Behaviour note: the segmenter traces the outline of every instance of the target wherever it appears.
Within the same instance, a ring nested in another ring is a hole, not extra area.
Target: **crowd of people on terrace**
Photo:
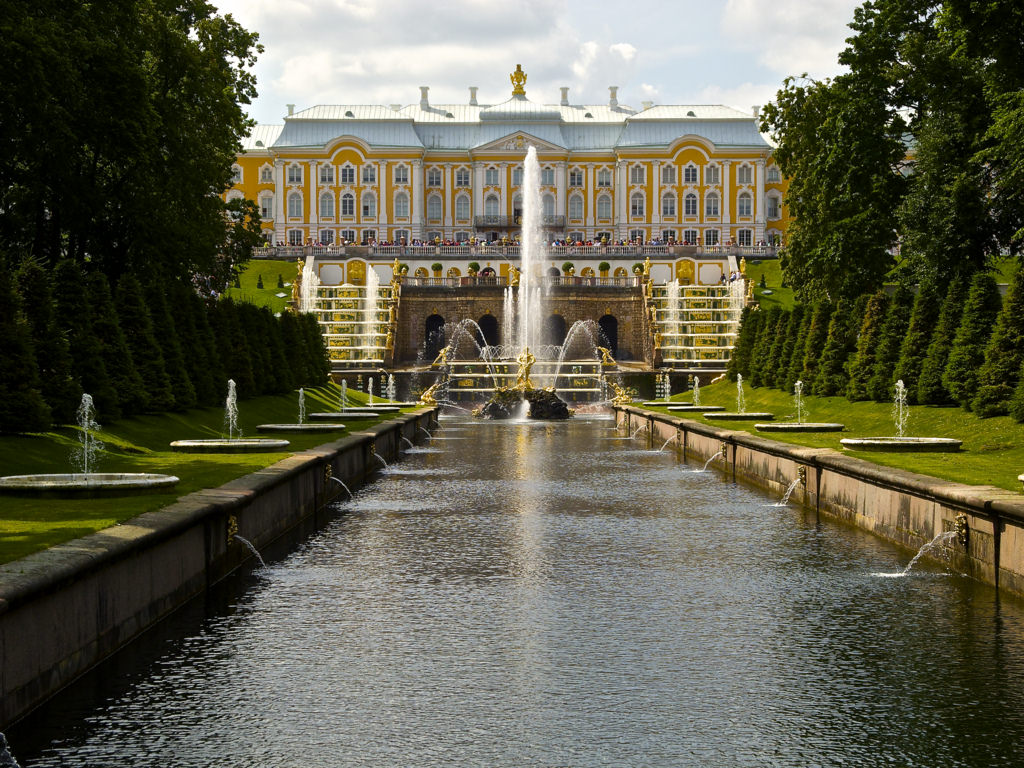
[[[303,245],[314,247],[340,247],[350,245],[357,245],[373,247],[403,246],[420,247],[454,246],[467,247],[478,245],[497,246],[505,245],[520,246],[519,236],[504,240],[460,240],[436,238],[432,240],[413,239],[410,245],[403,237],[400,241],[380,240],[363,241],[359,243],[345,239],[330,243],[321,242],[307,237]],[[653,246],[700,246],[701,242],[692,242],[686,239],[679,241],[670,238],[665,240],[658,238],[647,239],[636,238],[615,240],[580,240],[556,239],[546,244],[550,247],[576,247],[611,246],[630,247]],[[293,245],[282,240],[277,240],[276,247],[287,247]],[[735,247],[739,244],[730,239],[723,244],[726,247]],[[766,247],[770,244],[763,239],[754,244],[758,247]],[[268,241],[267,246],[274,245]]]

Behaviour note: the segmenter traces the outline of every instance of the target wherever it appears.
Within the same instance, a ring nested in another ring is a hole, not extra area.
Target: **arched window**
[[[770,195],[766,197],[767,210],[766,215],[768,219],[773,220],[781,218],[781,205],[779,197],[776,195]]]
[[[737,172],[737,184],[751,184],[752,171],[750,166],[745,164],[738,167]]]
[[[427,219],[434,221],[439,221],[442,217],[442,204],[441,197],[437,194],[429,196],[427,203]]]
[[[676,215],[676,198],[674,193],[666,193],[662,199],[662,216],[673,217]]]
[[[738,196],[737,215],[743,217],[747,217],[752,216],[752,199],[749,193],[744,192]]]
[[[705,216],[716,217],[719,215],[719,195],[715,192],[711,192],[706,196],[705,203]]]
[[[340,184],[355,184],[355,168],[350,164],[345,164],[340,170]]]
[[[645,181],[645,166],[637,164],[630,167],[630,184],[643,184]]]
[[[584,187],[584,170],[579,168],[574,168],[569,171],[569,187]]]
[[[287,173],[287,184],[302,184],[302,167],[297,164],[292,164],[288,166]]]
[[[551,167],[546,167],[541,170],[541,184],[545,186],[555,186],[555,169]]]
[[[662,167],[661,180],[663,184],[675,184],[676,178],[676,168],[672,165],[666,165]]]
[[[698,200],[697,195],[693,193],[687,193],[684,198],[684,216],[697,216]]]
[[[693,163],[689,163],[683,170],[683,182],[686,184],[698,184],[698,169]]]
[[[549,194],[545,194],[542,199],[543,216],[555,216],[555,200],[553,195]]]
[[[488,314],[481,316],[478,320],[478,324],[485,346],[495,346],[501,343],[500,338],[500,329],[498,321],[494,315]]]
[[[445,345],[445,322],[443,317],[436,314],[432,314],[426,318],[425,324],[424,345],[425,358],[434,359],[440,351]]]
[[[273,168],[269,165],[265,165],[261,168],[260,175],[260,183],[273,183]]]
[[[463,194],[457,197],[455,203],[455,218],[459,221],[467,221],[470,217],[470,200],[468,196]]]
[[[610,170],[606,168],[598,169],[597,176],[597,187],[612,187],[612,174]]]
[[[335,210],[334,197],[329,193],[325,193],[320,196],[319,213],[320,219],[330,219],[334,217]]]
[[[484,212],[486,216],[499,216],[499,201],[498,196],[490,195],[485,198],[484,205]]]
[[[523,182],[523,168],[520,166],[516,166],[518,167],[513,168],[512,175],[512,186],[521,186]]]
[[[243,180],[243,169],[237,163],[232,166],[232,171],[231,180],[232,184],[241,184]]]
[[[301,194],[297,193],[293,193],[288,196],[288,218],[302,218],[302,213],[303,203]]]
[[[638,192],[633,194],[631,197],[630,208],[630,215],[633,217],[641,217],[644,215],[645,205],[645,200],[643,194]]]
[[[600,195],[597,200],[597,217],[600,219],[611,219],[612,215],[612,204],[611,197],[607,195]]]
[[[575,221],[582,220],[583,216],[583,200],[582,196],[577,194],[578,195],[572,195],[569,199],[569,218]]]
[[[371,218],[376,216],[376,199],[374,194],[370,193],[364,193],[362,196],[362,217],[371,217]]]
[[[355,215],[354,195],[350,193],[346,193],[342,195],[341,202],[341,215],[350,217]]]
[[[499,170],[495,167],[489,167],[485,169],[485,186],[499,186]]]
[[[409,198],[407,194],[402,192],[395,195],[395,214],[396,218],[408,218],[409,214]]]
[[[471,186],[470,181],[471,176],[469,168],[456,168],[455,175],[455,186],[458,187],[463,188]]]
[[[780,169],[776,166],[772,165],[767,167],[766,172],[766,183],[781,183],[781,178]]]
[[[273,193],[266,193],[260,196],[260,215],[263,220],[271,220],[274,216],[274,197]]]
[[[617,355],[618,349],[618,323],[617,318],[611,315],[603,315],[598,319],[598,324],[604,344],[610,351],[613,357]],[[619,276],[617,272],[623,268],[620,267],[616,272],[616,276]],[[623,277],[625,271],[623,270]]]

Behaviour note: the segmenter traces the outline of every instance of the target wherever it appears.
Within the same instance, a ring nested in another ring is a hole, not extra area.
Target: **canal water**
[[[335,520],[291,552],[268,553],[269,567],[237,575],[199,608],[193,606],[7,735],[24,768],[48,766],[313,767],[373,766],[1024,766],[1024,612],[1021,605],[940,566],[926,565],[906,578],[881,577],[900,571],[914,554],[793,507],[770,506],[777,500],[624,437],[607,418],[579,417],[567,423],[486,423],[446,419],[428,449],[416,449],[344,504]]]

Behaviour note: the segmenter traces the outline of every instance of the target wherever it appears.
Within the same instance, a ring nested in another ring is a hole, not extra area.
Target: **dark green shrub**
[[[805,313],[804,305],[796,304],[790,312],[779,357],[772,376],[772,387],[786,391],[792,388],[788,383],[788,375],[794,348],[797,344]]]
[[[606,261],[599,262],[598,269],[599,273],[605,273],[610,271],[611,267],[610,263]]]
[[[803,381],[805,392],[811,392],[817,377],[820,358],[827,340],[833,308],[830,302],[823,300],[815,306],[806,339],[803,354],[803,362],[798,379]]]
[[[962,316],[943,376],[943,382],[953,399],[967,410],[978,389],[978,371],[984,361],[986,345],[992,334],[994,321],[1000,309],[1000,298],[995,280],[989,273],[979,272],[974,276]]]
[[[846,397],[852,401],[856,401],[868,399],[867,383],[873,374],[879,340],[889,304],[889,298],[884,290],[879,290],[869,297],[863,316],[860,320],[859,331],[856,341],[856,352],[851,358],[849,368],[849,380],[846,390]]]
[[[1014,275],[996,322],[994,330],[985,351],[985,359],[978,373],[978,389],[971,408],[982,418],[1008,413],[1024,360],[1024,269],[1019,267]]]
[[[467,269],[471,274],[475,274],[479,272],[480,266],[478,262],[472,261],[467,264]]]
[[[963,303],[966,297],[968,284],[962,279],[954,278],[950,283],[943,300],[938,319],[923,362],[919,379],[917,400],[919,404],[943,405],[953,401],[943,382],[943,375],[963,311]]]
[[[136,368],[142,379],[148,398],[147,411],[158,412],[174,409],[175,401],[162,352],[162,347],[154,332],[152,320],[142,287],[137,278],[130,273],[125,273],[118,282],[115,302],[119,321]]]
[[[785,322],[785,311],[780,307],[773,307],[768,312],[759,329],[756,342],[750,364],[750,374],[748,383],[754,387],[764,386],[765,380],[764,374],[776,337],[777,328],[780,322]]]
[[[574,263],[569,261],[565,261],[562,266],[562,271],[564,275],[569,275],[574,268]]]
[[[0,260],[0,433],[15,433],[45,431],[50,425],[51,414],[40,390],[40,378],[32,343],[31,329],[20,312],[21,303],[13,283],[11,270]]]
[[[643,273],[644,264],[640,262],[635,262],[632,267],[632,273],[635,275],[639,275]]]
[[[1024,422],[1024,366],[1018,373],[1017,385],[1014,392],[1008,407],[1009,414],[1018,422]]]
[[[774,337],[768,351],[767,357],[764,364],[761,368],[761,379],[764,386],[777,387],[777,377],[782,383],[785,379],[778,376],[782,365],[783,352],[786,342],[788,330],[792,321],[792,312],[783,309],[776,323]]]
[[[907,334],[915,296],[909,286],[901,283],[897,287],[891,300],[878,341],[873,372],[867,384],[868,397],[880,402],[891,400],[896,379],[894,375],[899,358],[902,343]]]
[[[847,363],[855,348],[856,338],[856,320],[858,314],[849,300],[839,300],[830,321],[828,336],[818,364],[818,370],[815,378],[813,394],[820,396],[835,396],[845,391],[849,381]]]
[[[912,309],[908,331],[902,342],[899,360],[893,378],[904,382],[909,403],[914,404],[918,402],[918,387],[922,370],[928,347],[938,319],[941,300],[932,278],[921,281]]]
[[[280,290],[285,288],[285,287],[282,275],[279,272],[277,280],[277,288]]]
[[[258,274],[257,284],[256,285],[257,289],[263,289],[264,287],[262,276],[261,274]]]
[[[738,374],[748,379],[750,375],[750,365],[756,341],[759,325],[767,313],[757,310],[755,305],[747,305],[742,309],[739,331],[736,344],[732,352],[727,369],[727,376],[731,381],[735,381]]]
[[[106,276],[100,271],[89,273],[86,282],[92,320],[93,331],[100,344],[104,364],[116,393],[120,415],[131,415],[146,412],[149,402],[149,394],[136,366],[125,335],[121,328],[117,311]],[[106,413],[107,418],[115,418],[118,414]]]
[[[440,262],[436,262],[431,265],[431,270],[436,274],[442,271],[443,266]]]
[[[149,285],[146,295],[156,339],[160,345],[174,400],[173,409],[182,410],[194,407],[197,402],[196,392],[190,376],[181,343],[180,332],[170,310],[165,293],[170,284],[165,282],[154,282]],[[185,314],[181,307],[178,315]]]
[[[802,373],[806,346],[816,307],[801,305],[796,305],[801,307],[801,321],[787,364],[784,388],[787,392],[793,391],[795,382],[799,380]]]
[[[239,397],[250,397],[258,393],[253,371],[253,359],[250,352],[247,337],[241,324],[239,305],[229,299],[220,299],[208,316],[217,345],[218,354],[223,366],[225,380],[234,379]]]

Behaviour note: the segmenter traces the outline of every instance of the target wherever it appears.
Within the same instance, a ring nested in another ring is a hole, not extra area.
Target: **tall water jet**
[[[241,430],[238,427],[238,413],[236,384],[233,379],[229,379],[227,396],[225,402],[224,426],[230,440],[234,440],[242,436]]]
[[[530,145],[524,161],[523,206],[521,252],[521,264],[522,270],[519,283],[518,310],[518,343],[520,350],[530,347],[537,348],[540,344],[540,304],[543,280],[540,274],[543,265],[544,249],[542,230],[542,205],[540,191],[540,170],[535,146]]]
[[[743,386],[743,378],[741,374],[737,374],[737,379],[736,412],[742,414],[746,412],[745,405],[745,396]]]
[[[803,382],[800,380],[796,380],[794,387],[794,398],[796,410],[796,422],[801,425],[805,420],[804,404],[803,399]]]
[[[300,388],[298,392],[298,424],[305,424],[306,418],[306,409],[304,388]]]
[[[348,401],[347,390],[347,385],[346,381],[342,380],[340,387],[339,407],[339,411],[343,410],[346,406]]]
[[[233,379],[229,379],[227,396],[225,402],[224,424],[223,429],[227,434],[227,439],[220,438],[210,439],[178,440],[170,443],[170,447],[175,451],[197,453],[234,453],[279,451],[287,448],[290,443],[286,440],[259,438],[242,439],[242,432],[238,425],[238,413],[236,384]],[[260,425],[261,430],[270,425]]]
[[[80,445],[73,453],[72,462],[81,473],[87,475],[94,470],[99,452],[103,450],[104,444],[96,438],[95,433],[100,429],[100,425],[94,420],[96,412],[91,395],[83,394],[77,413],[77,422],[79,429],[79,441]]]
[[[504,342],[504,346],[508,346],[508,342],[516,337],[515,332],[515,297],[513,288],[508,286],[504,289],[503,300],[501,338]]]
[[[700,381],[699,376],[694,376],[693,381],[693,392],[692,396],[694,406],[701,406],[700,399]]]
[[[367,386],[367,405],[373,405],[374,401],[374,381],[372,377],[369,376]]]
[[[909,411],[907,399],[906,389],[902,378],[895,383],[895,392],[892,413],[896,430],[899,437],[904,437],[909,417]]]
[[[389,400],[394,401],[397,399],[397,394],[395,378],[393,374],[389,374],[386,389],[386,396]]]
[[[373,265],[367,265],[366,272],[366,294],[363,302],[362,329],[362,337],[359,343],[363,349],[359,353],[366,359],[375,359],[376,349],[384,344],[378,344],[377,337],[379,298],[379,277]]]

